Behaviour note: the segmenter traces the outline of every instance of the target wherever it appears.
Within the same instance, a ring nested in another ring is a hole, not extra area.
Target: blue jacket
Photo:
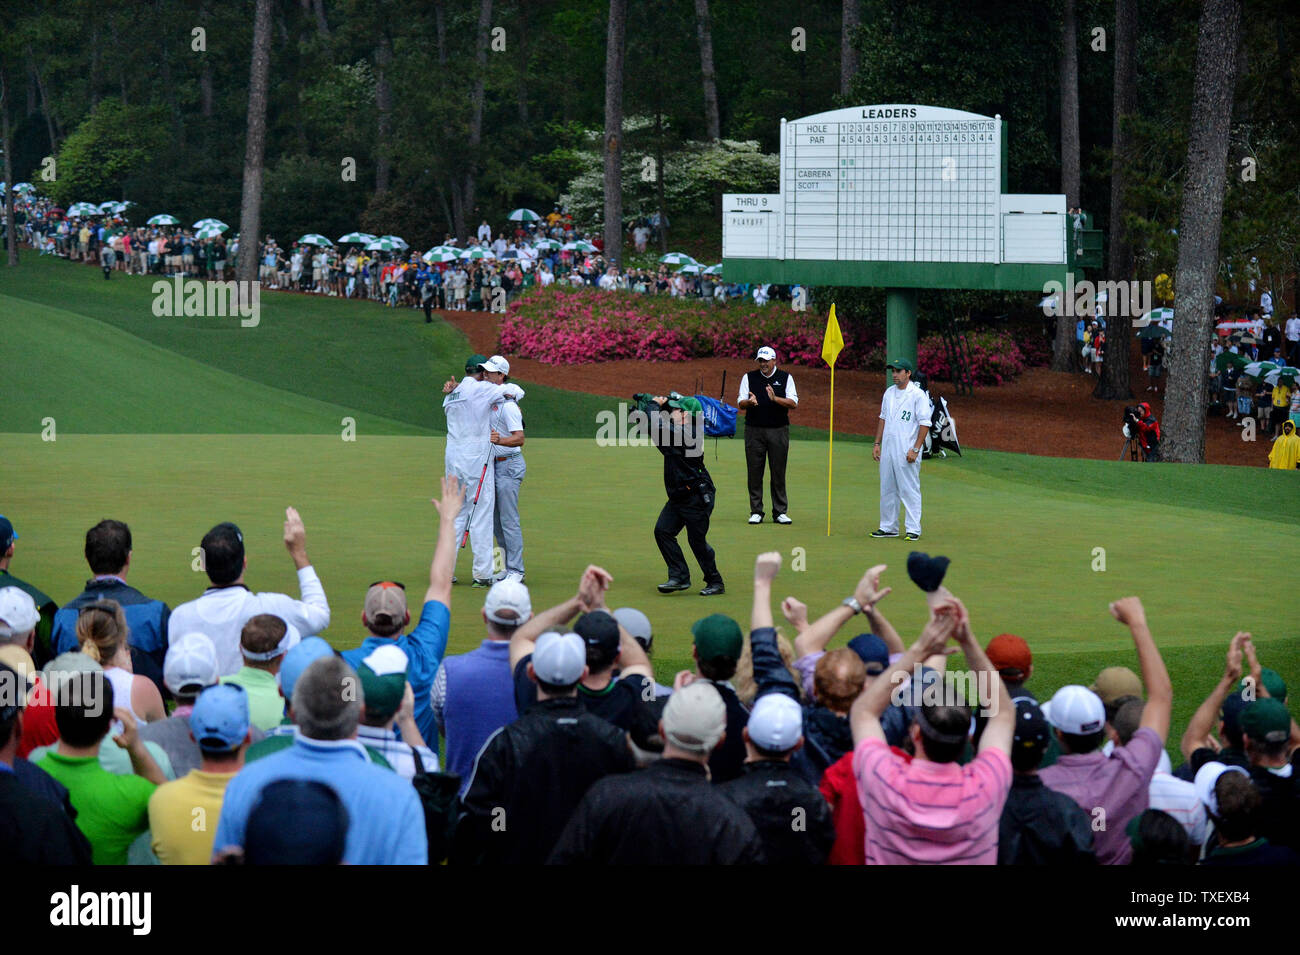
[[[349,822],[344,859],[350,865],[427,865],[428,847],[423,807],[412,784],[392,771],[372,764],[364,748],[356,739],[329,741],[311,740],[296,730],[294,744],[290,748],[246,765],[227,785],[214,841],[214,851],[230,846],[243,846],[248,818],[264,786],[279,779],[318,780],[334,789],[348,812]]]
[[[448,606],[438,601],[431,601],[423,605],[419,624],[408,634],[397,637],[367,637],[359,647],[345,651],[340,655],[355,670],[369,654],[381,646],[394,644],[406,653],[408,660],[407,680],[411,685],[415,699],[414,716],[417,725],[427,745],[437,753],[439,733],[432,709],[431,692],[434,679],[445,655],[449,633],[450,615]]]
[[[468,653],[447,658],[444,663],[446,692],[443,710],[447,744],[446,769],[461,776],[461,796],[468,790],[478,752],[495,732],[518,718],[512,673],[509,662],[509,644],[505,641],[484,640],[480,647]]]
[[[75,630],[80,608],[98,600],[114,600],[122,606],[129,629],[129,645],[148,657],[156,664],[160,678],[168,644],[167,633],[170,610],[165,603],[148,597],[119,578],[104,575],[88,581],[83,592],[56,612],[52,630],[51,641],[56,654],[78,650],[78,643]]]

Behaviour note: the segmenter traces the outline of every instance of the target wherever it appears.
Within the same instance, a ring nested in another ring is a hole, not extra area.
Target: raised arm
[[[997,748],[1009,756],[1014,739],[1015,719],[1015,707],[1003,681],[973,633],[966,607],[953,598],[960,612],[960,621],[954,635],[957,642],[964,653],[968,667],[984,675],[982,679],[976,679],[976,686],[980,696],[979,704],[988,719],[978,750]]]
[[[799,686],[782,660],[777,642],[770,604],[772,583],[780,568],[781,553],[774,551],[761,554],[755,559],[754,592],[750,637],[753,677],[757,688],[756,699],[773,692],[781,692],[799,701],[801,697]]]
[[[840,628],[858,612],[852,606],[841,604],[810,625],[796,637],[795,646],[796,656],[801,657],[823,651]],[[892,588],[879,588],[879,578],[888,565],[875,565],[867,570],[857,585],[852,596],[864,613],[891,592]],[[894,638],[898,643],[901,651],[901,642],[894,633]]]
[[[781,552],[773,551],[758,555],[755,565],[752,608],[751,613],[751,630],[773,627],[773,617],[771,607],[771,595],[772,585],[781,565]]]
[[[620,624],[619,670],[621,676],[640,675],[651,681],[654,679],[653,666],[649,656],[631,634]],[[602,569],[592,566],[585,572],[579,590],[578,596],[584,610],[588,612],[598,610],[609,613],[605,594],[612,581],[612,577]]]
[[[1243,643],[1250,635],[1239,631],[1231,641],[1227,653],[1224,672],[1218,683],[1194,713],[1180,741],[1180,751],[1187,760],[1196,749],[1205,747],[1216,748],[1212,736],[1212,730],[1225,700],[1240,678],[1242,669]]]
[[[302,519],[295,508],[287,507],[285,512],[284,541],[294,563],[299,582],[300,599],[295,601],[290,598],[286,600],[272,601],[272,607],[267,611],[275,613],[297,628],[302,636],[314,635],[326,629],[330,621],[330,610],[323,587],[307,555],[305,540],[305,529]]]
[[[431,500],[439,512],[439,524],[437,542],[431,563],[429,583],[424,602],[437,601],[450,606],[452,579],[456,557],[455,520],[464,503],[464,493],[459,479],[454,476],[449,477],[443,476],[442,481],[442,498]]]
[[[945,611],[932,617],[915,643],[907,649],[899,660],[879,676],[869,682],[853,704],[850,713],[850,725],[855,746],[863,740],[869,738],[886,739],[880,721],[881,716],[890,704],[893,691],[907,677],[911,676],[916,666],[932,655],[943,652],[943,648],[957,627],[958,613]]]
[[[1147,696],[1141,726],[1155,731],[1163,744],[1168,736],[1172,706],[1172,684],[1165,665],[1148,628],[1142,603],[1138,597],[1126,597],[1110,605],[1110,611],[1117,620],[1129,627],[1138,655],[1141,674]]]
[[[563,627],[581,612],[590,608],[586,601],[590,598],[590,585],[587,580],[593,573],[609,578],[608,573],[593,565],[587,568],[580,583],[578,592],[566,601],[534,615],[531,619],[518,627],[511,638],[509,646],[510,664],[512,671],[524,657],[532,653],[537,640],[543,633]]]

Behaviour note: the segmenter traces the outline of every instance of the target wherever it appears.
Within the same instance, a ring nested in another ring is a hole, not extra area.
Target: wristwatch
[[[853,596],[849,596],[842,601],[842,605],[850,607],[853,611],[855,615],[864,612],[862,606]]]

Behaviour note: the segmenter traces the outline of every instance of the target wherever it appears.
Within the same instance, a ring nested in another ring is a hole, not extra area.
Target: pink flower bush
[[[551,286],[532,290],[510,304],[500,329],[500,352],[557,364],[581,364],[629,358],[648,361],[679,361],[710,356],[750,360],[761,345],[772,345],[787,365],[825,367],[821,353],[826,317],[810,312],[794,312],[777,304],[761,307],[735,302],[722,306],[696,300]],[[980,384],[999,384],[1013,379],[1027,367],[1026,359],[1010,335],[1004,332],[977,332],[968,336],[976,379]],[[880,368],[885,362],[884,331],[842,326],[846,345],[837,362],[838,368]],[[941,337],[929,335],[918,344],[918,365],[932,378],[942,380],[952,377]]]

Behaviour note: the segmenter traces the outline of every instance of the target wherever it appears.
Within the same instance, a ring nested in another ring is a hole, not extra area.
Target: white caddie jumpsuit
[[[916,383],[910,382],[904,391],[893,385],[885,391],[879,417],[885,421],[881,444],[880,477],[880,530],[897,534],[900,497],[906,512],[906,532],[920,535],[922,503],[920,487],[921,455],[919,451],[914,462],[908,463],[907,453],[915,444],[920,426],[931,426],[931,402]]]
[[[491,580],[493,576],[493,554],[494,486],[495,469],[489,459],[493,447],[490,442],[489,416],[493,403],[507,396],[520,400],[525,392],[513,383],[498,385],[466,376],[453,391],[444,397],[443,408],[447,418],[447,439],[445,455],[445,474],[460,478],[465,495],[465,503],[456,520],[457,544],[462,538],[468,521],[470,532],[470,543],[473,553],[473,577],[479,580]],[[477,505],[472,504],[477,493]]]

